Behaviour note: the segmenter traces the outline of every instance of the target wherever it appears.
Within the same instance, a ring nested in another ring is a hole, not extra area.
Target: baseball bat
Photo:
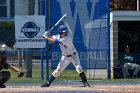
[[[66,21],[64,21],[64,23],[68,29],[68,30],[72,35],[72,29],[71,31],[70,27]]]
[[[63,18],[64,20],[67,15],[66,12],[55,24],[50,30],[47,31],[51,32],[54,28],[55,27],[62,21],[63,21]]]
[[[43,34],[43,37],[46,37],[47,32],[51,32],[54,28],[55,27],[62,21],[63,21],[63,19],[67,16],[66,12],[55,24],[54,26]]]

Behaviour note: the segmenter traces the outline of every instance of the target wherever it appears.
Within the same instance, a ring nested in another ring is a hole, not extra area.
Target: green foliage
[[[4,27],[2,28],[7,27],[14,27],[15,25],[13,21],[1,21],[0,23],[0,27]]]
[[[9,47],[13,47],[13,46],[15,42],[15,25],[13,21],[3,21],[1,22],[0,23],[0,35],[1,35],[0,39],[0,43],[4,43]]]
[[[110,0],[110,9],[111,11],[116,10],[136,10],[136,1],[138,0]]]

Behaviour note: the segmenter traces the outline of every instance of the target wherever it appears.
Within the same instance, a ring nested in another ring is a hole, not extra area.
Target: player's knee
[[[140,70],[140,65],[136,65],[135,68],[139,70]]]
[[[11,77],[11,75],[9,71],[3,71],[2,73],[4,78],[6,79],[10,79]]]
[[[8,81],[11,77],[11,75],[9,71],[2,71],[1,73],[2,77],[3,77],[1,82],[4,83]]]
[[[78,74],[82,73],[83,71],[82,67],[78,65],[77,64],[76,70]]]
[[[1,71],[0,74],[0,83],[3,79],[3,76]]]
[[[123,65],[124,70],[125,69],[128,69],[129,67],[129,65],[127,63]]]

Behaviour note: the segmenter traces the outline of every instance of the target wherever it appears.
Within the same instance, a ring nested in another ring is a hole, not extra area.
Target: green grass
[[[94,81],[101,82],[140,82],[140,79],[108,79],[104,80],[96,80]]]
[[[34,66],[32,70],[32,78],[28,78],[22,77],[24,78],[19,78],[17,77],[17,73],[12,71],[10,71],[11,73],[11,79],[7,82],[12,83],[41,83],[46,82],[46,79],[45,74],[46,76],[45,72],[46,74],[45,69],[44,67],[44,80],[41,80],[40,77],[40,68],[38,66]],[[63,71],[59,76],[59,77],[56,78],[56,81],[67,80],[81,80],[79,76],[75,70],[69,70],[67,69]],[[108,79],[104,80],[96,79],[97,80],[93,79],[89,79],[87,80],[92,80],[98,82],[140,82],[140,79]],[[50,76],[51,74],[54,70],[51,70],[50,68],[49,72]]]
[[[32,70],[32,78],[28,78],[22,77],[24,78],[19,78],[17,77],[17,73],[13,71],[9,71],[11,72],[11,79],[7,82],[12,83],[37,83],[46,81],[46,76],[45,78],[46,74],[45,67],[44,70],[44,80],[41,80],[40,75],[40,67],[38,66],[34,66]],[[80,79],[76,71],[74,70],[66,70],[68,69],[64,70],[59,76],[59,77],[56,78],[56,81],[65,80],[80,80]],[[50,76],[51,74],[54,70],[50,69],[49,68],[49,72]]]

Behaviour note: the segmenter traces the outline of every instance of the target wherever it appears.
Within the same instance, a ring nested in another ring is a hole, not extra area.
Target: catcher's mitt
[[[26,72],[25,70],[21,70],[19,71],[17,76],[20,78],[21,77],[23,77]]]

